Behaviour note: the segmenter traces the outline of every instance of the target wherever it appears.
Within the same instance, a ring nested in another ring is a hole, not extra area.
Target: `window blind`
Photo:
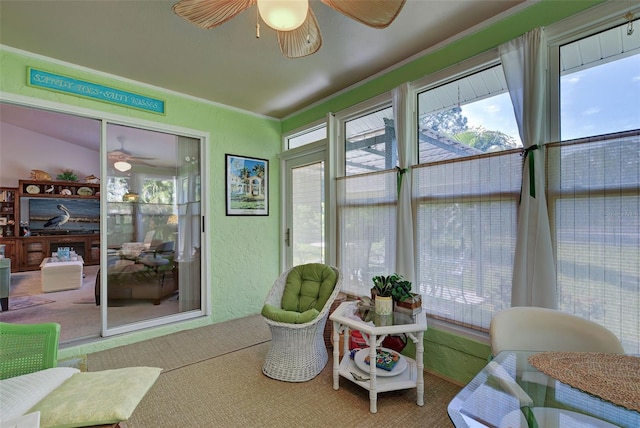
[[[397,190],[395,170],[338,178],[337,183],[338,240],[340,244],[338,254],[339,265],[343,273],[343,291],[355,295],[370,295],[373,275],[388,275],[394,272],[395,262]]]
[[[551,145],[547,151],[547,170],[549,198],[557,263],[558,309],[598,322],[614,332],[622,342],[626,352],[640,354],[640,130],[603,137],[596,137]]]
[[[492,315],[499,310],[510,306],[512,271],[516,237],[517,209],[521,177],[521,161],[520,150],[497,153],[422,165],[413,169],[413,193],[416,227],[417,276],[420,291],[425,297],[424,306],[431,316],[479,330],[487,330]]]

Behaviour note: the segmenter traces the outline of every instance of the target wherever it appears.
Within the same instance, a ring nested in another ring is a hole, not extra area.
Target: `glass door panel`
[[[111,124],[106,125],[106,182],[102,185],[106,196],[106,215],[103,239],[107,243],[101,268],[99,293],[104,316],[103,334],[107,335],[163,323],[180,314],[201,309],[200,247],[201,243],[200,182],[200,139],[187,137]]]
[[[287,260],[288,267],[308,263],[325,263],[325,217],[324,213],[325,201],[325,194],[324,173],[325,163],[320,152],[320,157],[316,154],[287,161],[289,192],[290,192],[288,212],[289,212]]]

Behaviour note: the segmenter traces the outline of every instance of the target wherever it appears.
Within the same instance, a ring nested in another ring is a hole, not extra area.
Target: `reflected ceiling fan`
[[[318,51],[323,43],[317,20],[309,4],[309,0],[181,0],[172,7],[175,13],[200,28],[209,29],[221,25],[245,10],[257,4],[259,14],[265,23],[276,30],[279,44],[282,54],[288,58],[298,58],[310,55]],[[320,0],[326,5],[352,19],[374,28],[386,28],[397,16],[407,0]],[[256,37],[260,37],[259,23],[256,23]]]
[[[125,138],[119,135],[116,139],[120,142],[121,146],[120,149],[113,150],[107,153],[108,160],[114,163],[114,168],[122,172],[125,172],[131,169],[132,165],[130,164],[133,163],[149,166],[155,166],[151,164],[144,161],[156,159],[153,158],[134,156],[128,151],[124,149],[124,144]]]

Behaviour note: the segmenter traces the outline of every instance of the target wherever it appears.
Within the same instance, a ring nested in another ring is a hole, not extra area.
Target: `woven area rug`
[[[618,405],[636,411],[640,411],[640,358],[628,355],[584,352],[544,352],[535,354],[529,357],[530,364],[540,371],[564,383]]]
[[[56,301],[37,296],[23,296],[21,297],[9,297],[9,311],[14,311],[31,307],[53,303]]]
[[[112,369],[131,366],[150,366],[162,368],[166,371],[192,364],[261,343],[270,342],[271,332],[260,314],[228,321],[212,325],[174,333],[117,348],[90,354],[88,358],[88,371],[94,371]]]

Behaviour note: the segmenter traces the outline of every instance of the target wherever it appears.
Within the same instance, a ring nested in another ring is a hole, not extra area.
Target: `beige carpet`
[[[271,335],[259,315],[170,335],[87,356],[90,371],[134,365],[155,365],[164,369],[158,380],[142,401],[127,424],[127,428],[174,427],[368,427],[377,426],[428,427],[452,427],[445,408],[460,387],[425,373],[425,406],[416,406],[416,393],[414,389],[378,394],[378,414],[370,414],[368,392],[341,377],[339,391],[333,390],[331,360],[320,375],[311,381],[302,383],[290,383],[273,380],[263,375],[260,368],[271,343],[263,340]]]
[[[95,276],[99,266],[87,266],[84,268],[85,276],[80,289],[45,293],[42,292],[41,286],[40,271],[11,273],[10,310],[6,312],[0,312],[0,321],[18,323],[29,323],[56,322],[61,324],[61,343],[89,337],[98,337],[100,332],[100,310],[95,304],[94,292]],[[33,306],[18,310],[12,310],[12,301],[16,297],[23,297],[28,296],[35,298],[43,298],[53,302],[44,305]],[[94,304],[74,304],[81,299],[94,299]]]
[[[164,372],[212,358],[271,340],[270,330],[259,314],[249,317],[243,318],[213,325],[179,332],[132,344],[88,355],[87,363],[89,371],[94,371],[133,366],[151,366],[163,368]]]

